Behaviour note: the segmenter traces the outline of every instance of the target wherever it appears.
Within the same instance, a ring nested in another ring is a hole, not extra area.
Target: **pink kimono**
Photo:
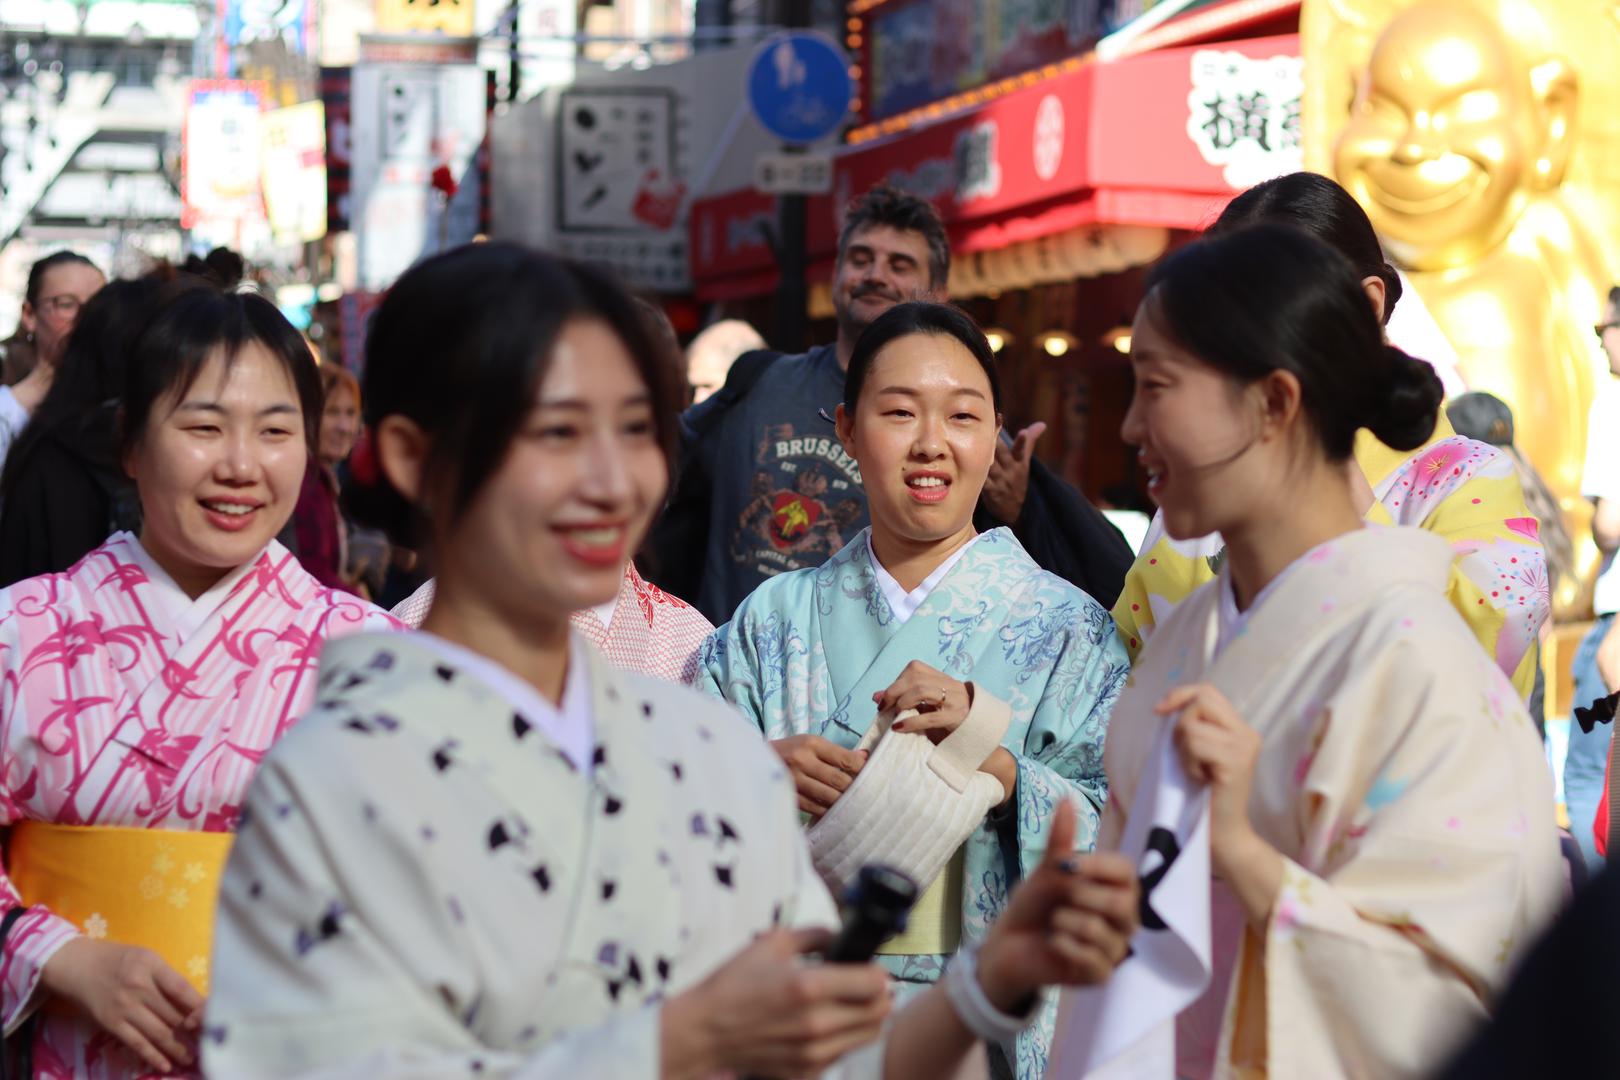
[[[39,576],[0,590],[0,825],[23,821],[210,832],[234,831],[241,802],[262,756],[312,701],[317,659],[326,638],[357,631],[401,628],[388,614],[352,596],[322,587],[277,542],[194,601],[186,595],[129,533],[120,532],[64,573]],[[101,936],[38,906],[13,924],[0,957],[3,1028],[8,1036],[41,1004],[41,969],[59,948],[82,933]],[[145,1071],[117,1040],[72,1013],[41,1011],[33,1045],[34,1074],[46,1077],[128,1077]],[[8,876],[0,874],[0,913],[21,902]]]
[[[690,686],[697,676],[697,652],[714,628],[698,610],[642,579],[633,564],[628,564],[607,625],[595,609],[576,612],[571,619],[572,628],[621,668]],[[435,582],[431,580],[393,609],[393,615],[413,628],[420,627],[435,596]]]

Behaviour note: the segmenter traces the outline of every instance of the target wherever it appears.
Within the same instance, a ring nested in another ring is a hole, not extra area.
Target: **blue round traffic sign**
[[[846,55],[830,38],[810,30],[782,33],[769,38],[758,48],[748,72],[748,100],[753,113],[768,132],[786,143],[812,143],[836,131],[848,115],[854,89]]]

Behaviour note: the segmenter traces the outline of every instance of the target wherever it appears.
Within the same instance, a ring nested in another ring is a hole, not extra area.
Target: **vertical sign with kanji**
[[[485,131],[485,74],[476,64],[378,63],[363,61],[353,70],[351,216],[359,241],[361,286],[380,291],[421,256],[472,240],[477,231],[481,184],[475,158]],[[434,174],[443,171],[455,180],[455,192],[447,197],[434,183]]]

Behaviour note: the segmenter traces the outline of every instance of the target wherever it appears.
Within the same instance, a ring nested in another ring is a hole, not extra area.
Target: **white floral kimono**
[[[585,711],[594,748],[582,763],[469,665],[456,663],[426,635],[353,636],[323,653],[317,707],[267,758],[251,791],[222,888],[212,994],[202,1044],[210,1077],[323,1075],[651,1080],[660,1074],[659,1002],[694,985],[772,925],[832,925],[831,899],[811,868],[798,826],[792,782],[758,736],[736,713],[691,691],[619,669],[576,640],[568,681],[588,680]]]
[[[1249,808],[1255,829],[1287,859],[1285,879],[1264,932],[1250,928],[1234,897],[1218,881],[1214,887],[1215,972],[1209,992],[1178,1021],[1178,1071],[1185,1077],[1390,1078],[1426,1076],[1467,1028],[1485,1019],[1518,954],[1555,914],[1562,883],[1551,787],[1536,733],[1515,690],[1449,603],[1445,592],[1455,554],[1442,538],[1411,528],[1367,527],[1321,546],[1299,560],[1263,595],[1216,656],[1220,595],[1228,571],[1177,606],[1149,641],[1116,708],[1107,743],[1109,803],[1101,845],[1116,844],[1142,772],[1165,724],[1152,707],[1171,688],[1190,683],[1213,683],[1264,738]]]

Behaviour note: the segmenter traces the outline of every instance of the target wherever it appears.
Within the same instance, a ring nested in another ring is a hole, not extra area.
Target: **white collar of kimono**
[[[604,630],[610,630],[618,602],[617,595],[611,601],[590,609],[603,626]]]
[[[591,774],[594,755],[594,725],[587,663],[580,638],[571,632],[569,643],[569,661],[560,708],[552,704],[529,683],[491,659],[426,631],[416,631],[414,641],[433,651],[498,694],[520,715],[540,729],[547,739],[563,753],[579,772],[587,776]]]
[[[1254,613],[1258,611],[1265,601],[1291,574],[1299,566],[1309,560],[1317,552],[1337,542],[1337,537],[1314,547],[1294,560],[1263,587],[1248,607],[1240,612],[1237,607],[1229,567],[1224,568],[1219,577],[1219,595],[1217,636],[1213,656],[1218,656],[1230,642],[1240,633]]]
[[[877,582],[898,624],[905,624],[978,539],[977,535],[950,555],[914,589],[908,593],[882,565],[872,546],[870,529],[866,537],[869,556]]]
[[[132,533],[121,531],[108,538],[113,542],[122,541],[133,559],[144,571],[155,595],[160,599],[173,624],[177,642],[187,641],[225,601],[233,589],[258,561],[263,551],[223,577],[216,584],[193,600],[156,561]]]

